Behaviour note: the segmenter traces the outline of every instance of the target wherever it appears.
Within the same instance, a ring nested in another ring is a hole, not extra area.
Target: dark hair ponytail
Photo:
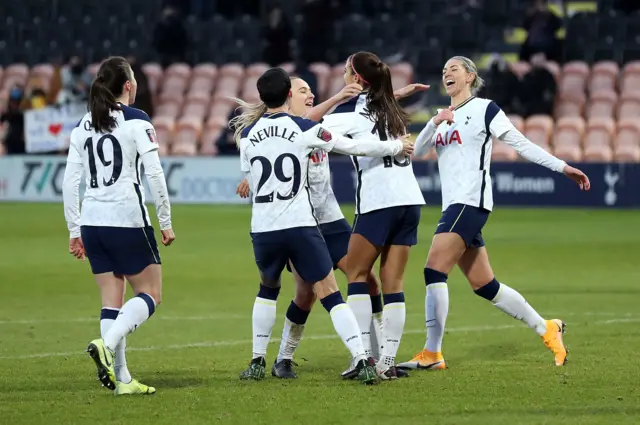
[[[130,66],[124,58],[120,57],[110,57],[101,64],[96,77],[91,86],[89,95],[88,108],[91,114],[91,120],[94,131],[98,133],[107,133],[112,131],[116,126],[116,119],[110,114],[112,110],[121,110],[116,99],[122,95],[124,84],[132,79]]]
[[[351,56],[349,61],[352,68],[353,73],[359,76],[368,91],[367,96],[367,103],[368,117],[375,121],[376,127],[381,130],[383,129],[391,136],[396,138],[406,134],[409,120],[409,116],[399,104],[395,98],[392,83],[390,68],[374,54],[369,52],[359,52]]]

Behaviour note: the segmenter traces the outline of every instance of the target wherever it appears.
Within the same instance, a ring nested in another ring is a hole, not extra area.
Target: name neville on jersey
[[[254,146],[268,138],[275,137],[282,138],[287,140],[293,143],[299,132],[292,131],[289,129],[276,126],[270,126],[256,132],[249,140],[252,144]]]

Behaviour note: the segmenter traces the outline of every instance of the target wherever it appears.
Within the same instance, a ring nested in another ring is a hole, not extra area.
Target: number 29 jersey
[[[425,205],[425,201],[413,171],[410,158],[401,152],[398,156],[376,157],[361,157],[351,156],[356,172],[356,214],[363,214],[373,211],[396,206]],[[375,127],[375,123],[366,117],[366,92],[339,106],[332,113],[324,117],[322,122],[332,131],[354,139],[377,137],[382,141],[386,141],[388,137],[385,131],[380,132]]]
[[[90,113],[86,114],[71,133],[68,162],[83,164],[86,186],[82,204],[80,222],[80,226],[98,226],[136,228],[150,226],[149,216],[145,203],[144,187],[141,183],[140,157],[146,153],[158,148],[155,131],[146,112],[120,104],[121,111],[112,111],[112,115],[118,123],[111,133],[104,134],[95,132],[92,127]]]
[[[334,146],[334,136],[323,126],[313,121],[280,112],[272,114],[266,114],[252,125],[242,131],[240,143],[240,152],[241,170],[246,173],[251,173],[248,177],[252,189],[253,199],[251,229],[253,233],[266,232],[298,227],[317,226],[310,197],[308,181],[310,155],[314,148],[329,152]]]

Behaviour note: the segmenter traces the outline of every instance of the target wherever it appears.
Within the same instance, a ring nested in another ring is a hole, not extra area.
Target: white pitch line
[[[99,316],[94,317],[84,317],[57,319],[16,319],[0,320],[0,325],[20,325],[43,324],[85,323],[91,323],[99,321]],[[172,321],[198,321],[221,320],[236,320],[251,319],[251,314],[242,314],[220,313],[220,314],[196,316],[167,316],[159,315],[153,320]],[[639,315],[635,313],[605,312],[577,312],[573,313],[547,312],[542,312],[543,317],[574,317],[578,316],[593,317],[622,317],[635,317]],[[407,317],[416,316],[423,316],[425,312],[415,312],[411,313],[407,313]],[[503,316],[502,312],[489,313],[493,316]]]
[[[128,351],[148,351],[171,350],[178,350],[194,348],[207,348],[224,347],[242,345],[250,345],[253,340],[244,340],[216,341],[192,343],[188,344],[176,344],[164,346],[134,347],[127,348]],[[58,357],[66,357],[78,355],[83,355],[84,351],[65,352],[39,353],[21,355],[7,356],[0,356],[0,360],[33,359],[37,358]],[[480,326],[470,327],[447,328],[446,332],[477,332],[501,330],[523,327],[519,324],[515,325]],[[621,318],[597,321],[590,323],[597,325],[608,325],[620,323],[640,322],[640,318],[633,318],[625,317]],[[334,334],[327,334],[323,335],[313,335],[303,337],[303,340],[323,340],[336,339],[339,337]],[[405,330],[403,334],[424,334],[426,329],[412,329],[410,330]],[[271,338],[270,342],[279,342],[281,338]]]

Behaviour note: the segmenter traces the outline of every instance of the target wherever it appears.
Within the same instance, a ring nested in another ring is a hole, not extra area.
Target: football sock
[[[105,346],[110,350],[115,352],[118,345],[126,335],[133,332],[154,314],[156,305],[154,299],[149,295],[145,293],[140,293],[125,303],[120,311],[118,316],[113,323],[103,338]]]
[[[403,292],[398,293],[384,294],[384,308],[383,312],[384,322],[384,344],[381,357],[380,362],[385,368],[395,366],[395,360],[403,332],[406,318],[405,298]]]
[[[277,359],[278,362],[284,359],[292,359],[302,337],[306,321],[310,313],[310,311],[303,310],[292,301],[287,311],[285,320],[279,352]]]
[[[356,319],[361,335],[362,343],[367,357],[372,356],[371,343],[371,333],[372,309],[371,298],[369,294],[368,285],[366,282],[355,282],[348,284],[348,294],[347,303]]]
[[[545,334],[546,330],[546,322],[527,302],[517,291],[504,284],[500,283],[494,278],[490,283],[474,291],[476,294],[492,302],[498,308],[507,314],[523,322],[541,336]]]
[[[384,345],[383,324],[383,315],[382,294],[370,295],[372,306],[372,320],[370,332],[370,338],[372,346],[372,354],[374,358],[379,359],[382,354],[382,350]]]
[[[357,321],[352,311],[342,298],[340,292],[336,292],[320,300],[322,305],[329,313],[336,331],[350,352],[353,359],[357,362],[366,358],[365,351],[362,341],[361,334]],[[371,326],[369,321],[368,326]]]
[[[426,350],[437,353],[442,351],[442,344],[447,316],[449,308],[449,296],[447,282],[448,276],[444,273],[435,270],[430,268],[424,268],[424,275],[426,286],[425,309],[427,336],[425,347]]]
[[[116,380],[125,383],[131,382],[131,376],[126,364],[126,336],[121,339],[121,340],[116,347],[115,370]],[[101,311],[100,321],[101,337],[104,338],[118,316],[119,309],[104,307]]]
[[[276,321],[276,303],[280,288],[272,288],[261,285],[259,291],[254,303],[252,318],[253,344],[253,359],[266,356],[267,348],[273,327]]]

